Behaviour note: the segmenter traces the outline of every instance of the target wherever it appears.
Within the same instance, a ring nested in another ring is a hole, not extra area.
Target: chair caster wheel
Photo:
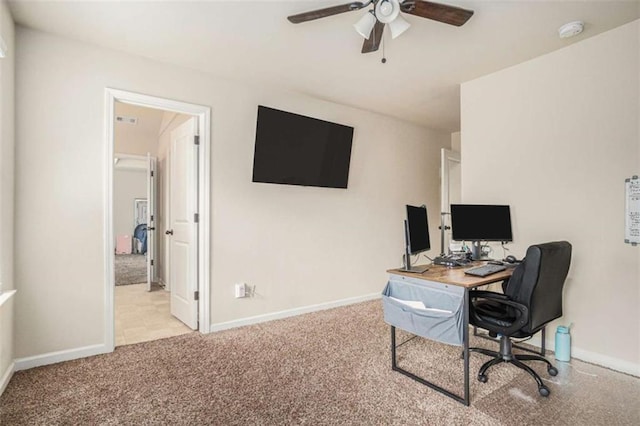
[[[548,368],[548,373],[552,376],[556,376],[558,374],[558,370],[554,367],[552,367],[552,366]]]
[[[546,397],[548,397],[550,393],[550,390],[545,386],[540,386],[539,388],[539,392],[541,396]]]
[[[488,379],[486,375],[480,374],[479,374],[477,378],[479,379],[477,380],[483,383],[486,383]]]

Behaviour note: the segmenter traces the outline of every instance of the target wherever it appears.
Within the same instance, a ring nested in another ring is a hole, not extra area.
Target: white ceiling
[[[436,129],[455,132],[460,127],[459,84],[555,50],[634,20],[640,18],[640,0],[612,1],[515,1],[470,1],[448,0],[443,3],[474,10],[475,14],[465,26],[456,27],[405,14],[412,28],[393,41],[386,32],[384,40],[387,63],[381,64],[382,50],[364,55],[359,52],[363,41],[352,26],[366,10],[361,10],[294,25],[285,20],[288,15],[348,2],[343,0],[285,1],[116,1],[40,1],[18,0],[9,2],[14,19],[18,24],[146,57],[208,72],[223,77],[258,85],[267,84],[328,100],[396,117]],[[585,21],[585,32],[571,39],[560,39],[556,31],[563,24],[575,20]]]

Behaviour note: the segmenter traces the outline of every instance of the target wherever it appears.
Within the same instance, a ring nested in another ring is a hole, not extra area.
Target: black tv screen
[[[353,127],[343,125],[262,106],[258,106],[253,171],[253,182],[339,188],[347,188],[353,133]]]

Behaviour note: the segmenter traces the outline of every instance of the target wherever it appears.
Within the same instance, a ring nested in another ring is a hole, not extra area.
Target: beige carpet
[[[513,367],[503,364],[490,370],[488,384],[475,381],[475,372],[486,358],[478,354],[472,355],[472,407],[466,407],[390,369],[389,329],[382,320],[380,301],[375,301],[207,335],[194,333],[162,340],[117,348],[115,353],[38,368],[16,373],[0,400],[0,425],[155,424],[190,425],[280,425],[297,424],[324,425],[521,425],[532,424],[587,425],[640,425],[640,379],[576,361],[559,366],[560,374],[547,382],[552,393],[549,398],[539,397],[533,380]],[[399,349],[401,364],[453,388],[462,382],[460,349],[415,338]]]

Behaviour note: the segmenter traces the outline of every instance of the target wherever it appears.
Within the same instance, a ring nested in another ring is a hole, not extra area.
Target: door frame
[[[441,162],[440,171],[441,177],[441,203],[440,210],[441,220],[440,224],[441,236],[441,254],[447,254],[450,241],[452,240],[447,240],[447,235],[449,234],[446,229],[447,223],[450,225],[450,216],[448,220],[445,218],[450,215],[450,167],[451,163],[456,163],[461,164],[461,156],[460,152],[445,148],[441,148]]]
[[[146,216],[147,232],[146,236],[147,240],[147,253],[146,257],[147,263],[147,282],[146,290],[150,293],[152,284],[157,275],[156,272],[157,259],[159,251],[157,249],[159,245],[156,230],[159,230],[158,223],[157,194],[157,158],[152,156],[147,152],[146,160],[147,206]],[[150,227],[153,232],[150,233]]]
[[[114,169],[129,171],[135,171],[143,173],[146,173],[146,179],[148,179],[149,168],[148,161],[148,156],[131,154],[126,154],[114,152]],[[134,210],[133,221],[137,227],[136,219],[137,221],[137,204],[142,201],[148,204],[149,198],[149,194],[147,190],[147,198],[134,198]],[[124,166],[119,162],[115,162],[115,158],[126,160],[135,160],[139,163],[132,165]],[[132,249],[135,248],[135,240],[132,244]],[[133,253],[136,250],[132,250]]]
[[[113,192],[115,103],[120,102],[145,107],[170,111],[198,117],[199,151],[198,162],[198,177],[197,200],[199,219],[197,235],[197,264],[197,286],[199,293],[198,313],[199,331],[203,333],[210,333],[210,252],[210,157],[211,141],[210,122],[211,111],[210,107],[105,87],[105,156],[104,181],[105,195],[104,218],[105,278],[104,309],[104,328],[105,342],[108,352],[114,351],[115,345],[115,297],[114,256],[115,247],[113,223]]]

